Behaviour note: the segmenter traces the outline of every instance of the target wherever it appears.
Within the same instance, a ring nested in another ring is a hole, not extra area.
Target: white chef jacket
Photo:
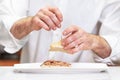
[[[101,62],[109,64],[119,63],[120,61],[120,38],[119,40],[120,32],[120,1],[118,0],[70,0],[23,0],[26,1],[26,9],[25,7],[21,9],[22,8],[16,8],[16,6],[23,7],[23,1],[21,4],[20,0],[0,0],[0,44],[4,45],[7,52],[12,53],[18,51],[22,46],[23,48],[21,56],[21,62],[41,62],[46,60],[49,59],[49,55],[50,55],[49,51],[49,47],[52,42],[56,39],[60,37],[60,35],[56,38],[56,33],[53,31],[46,31],[42,29],[43,30],[35,31],[31,32],[29,35],[20,40],[14,38],[10,32],[9,32],[12,25],[16,20],[20,19],[20,17],[16,16],[20,13],[19,9],[21,10],[21,13],[25,11],[26,11],[28,16],[33,15],[41,8],[47,5],[51,5],[56,6],[60,9],[63,15],[63,20],[61,30],[62,31],[66,28],[71,25],[75,25],[79,26],[87,32],[92,34],[99,35],[104,38],[109,44],[112,49],[111,55],[107,58],[103,59],[96,55],[93,51],[89,50],[80,51],[74,54],[73,55],[61,52],[55,52],[52,59],[65,61],[68,62]],[[61,32],[58,33],[61,34]]]

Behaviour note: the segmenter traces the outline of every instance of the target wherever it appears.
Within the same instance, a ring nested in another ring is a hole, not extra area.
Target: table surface
[[[85,73],[82,72],[78,74],[79,73],[69,74],[48,74],[32,73],[16,73],[13,71],[13,67],[11,66],[1,66],[0,69],[0,80],[120,80],[120,66],[113,67],[109,67],[108,71],[106,72],[97,72],[93,73],[95,72],[92,73],[88,72],[89,73],[85,72]]]

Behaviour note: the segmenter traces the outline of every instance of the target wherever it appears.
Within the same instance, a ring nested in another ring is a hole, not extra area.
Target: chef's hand
[[[62,15],[62,14],[58,8],[56,7],[48,6],[46,7],[45,7],[39,10],[36,15],[32,17],[32,22],[31,20],[32,25],[31,23],[32,27],[33,30],[38,30],[42,28],[48,31],[51,30],[56,30],[56,29],[61,27],[61,23],[63,18]]]
[[[66,50],[70,53],[74,53],[79,51],[82,50],[88,50],[92,49],[92,48],[94,45],[94,37],[90,34],[86,32],[82,29],[77,26],[73,25],[68,28],[64,30],[63,35],[67,37],[62,40],[62,45],[63,45],[65,50]]]
[[[56,30],[56,29],[61,27],[61,23],[63,18],[61,13],[59,9],[57,7],[53,7],[50,6],[43,8],[38,11],[35,16],[31,16],[23,18],[20,19],[15,22],[12,26],[10,30],[10,31],[13,35],[15,38],[20,39],[21,39],[27,35],[31,32],[35,30],[39,30],[43,28],[44,29],[48,31],[51,30]]]

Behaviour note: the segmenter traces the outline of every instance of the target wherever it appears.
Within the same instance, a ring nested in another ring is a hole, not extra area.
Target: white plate
[[[62,68],[58,67],[54,68],[42,68],[40,67],[41,63],[25,63],[23,64],[15,64],[14,67],[14,72],[18,72],[29,73],[74,73],[89,72],[104,72],[108,70],[108,68],[106,64],[100,63],[71,63],[71,67],[67,68],[63,67]]]

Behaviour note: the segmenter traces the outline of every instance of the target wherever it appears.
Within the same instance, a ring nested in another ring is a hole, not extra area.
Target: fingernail
[[[67,32],[64,32],[63,35],[66,35]]]
[[[61,24],[59,24],[58,26],[60,29],[61,25]]]
[[[52,29],[48,28],[46,28],[47,31],[48,29],[48,31]]]
[[[56,30],[56,27],[54,27],[53,30]]]
[[[61,16],[60,21],[63,21],[63,18]]]

